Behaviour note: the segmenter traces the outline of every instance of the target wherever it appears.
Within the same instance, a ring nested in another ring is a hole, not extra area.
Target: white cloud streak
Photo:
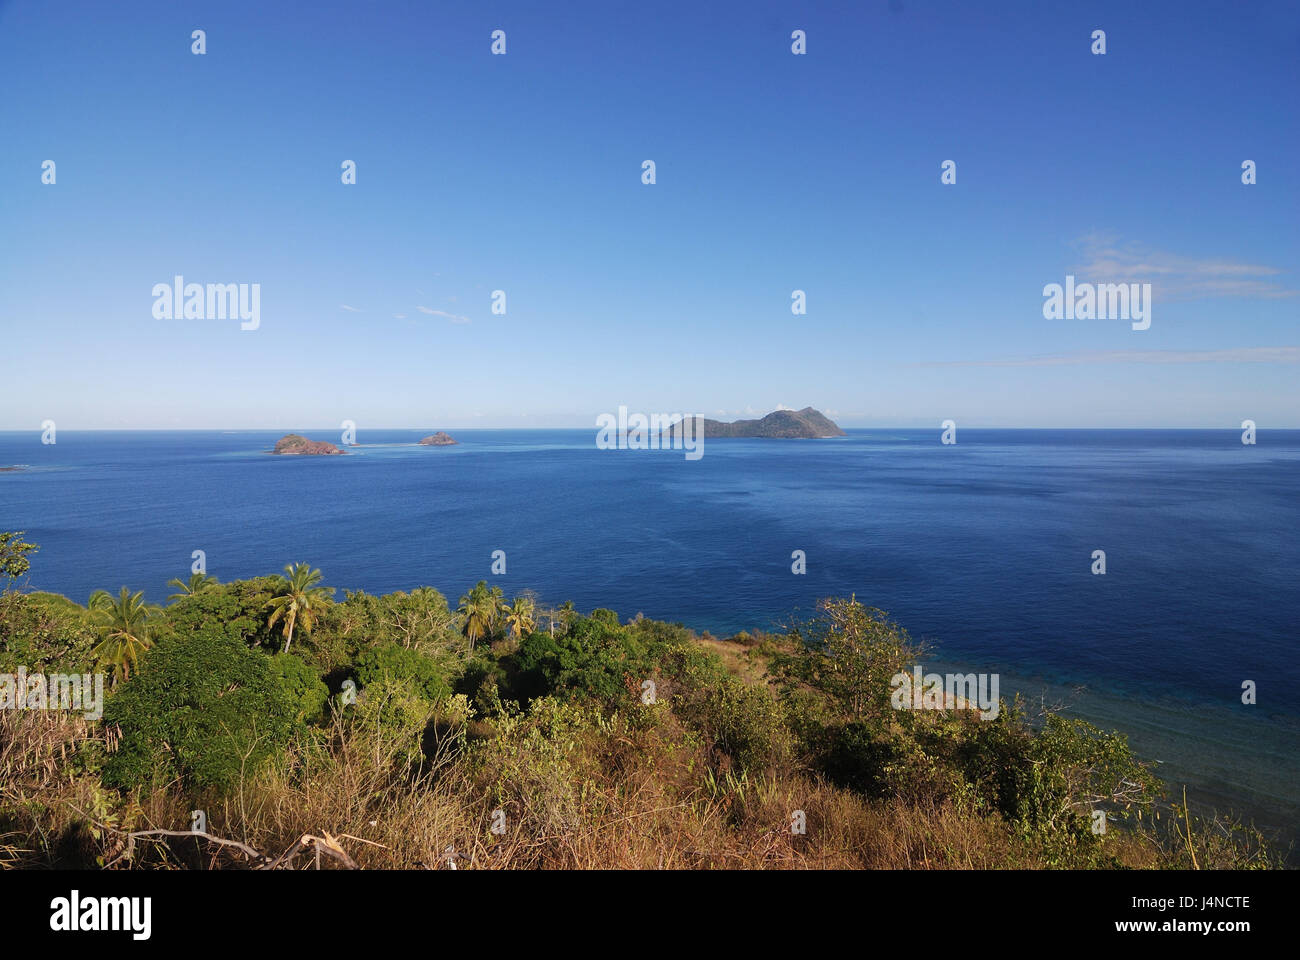
[[[1082,259],[1070,269],[1079,280],[1096,283],[1150,282],[1154,299],[1170,302],[1215,298],[1241,298],[1278,299],[1298,296],[1300,290],[1292,289],[1273,279],[1284,271],[1267,265],[1245,263],[1223,258],[1196,258],[1155,250],[1131,243],[1122,243],[1110,235],[1095,233],[1084,236],[1079,242]]]
[[[1179,351],[1175,350],[1150,350],[1092,351],[1013,358],[1000,358],[981,360],[935,361],[917,363],[910,366],[975,367],[1028,367],[1128,363],[1166,364],[1229,363],[1255,363],[1288,364],[1300,363],[1300,346],[1267,346],[1204,350]]]
[[[468,317],[454,314],[424,306],[416,306],[421,313],[428,315],[444,317],[454,323],[461,324],[468,324],[472,322]]]

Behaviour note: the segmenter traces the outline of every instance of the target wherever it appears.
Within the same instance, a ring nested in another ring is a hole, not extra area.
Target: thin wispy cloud
[[[916,363],[911,366],[969,367],[1030,367],[1096,364],[1135,363],[1160,364],[1236,363],[1300,364],[1300,346],[1265,346],[1193,351],[1152,350],[1090,351],[1024,357],[1000,358],[980,360],[936,361]]]
[[[1123,243],[1107,234],[1089,234],[1079,241],[1082,259],[1071,270],[1080,280],[1097,283],[1148,282],[1152,284],[1153,297],[1166,302],[1184,301],[1208,298],[1252,298],[1277,299],[1297,296],[1300,292],[1273,278],[1279,277],[1284,271],[1269,265],[1247,263],[1225,258],[1196,258],[1151,249],[1135,243]]]
[[[358,308],[345,304],[340,304],[340,309],[345,311],[358,313],[361,312]]]
[[[428,315],[444,317],[454,323],[463,324],[472,323],[469,317],[454,314],[424,306],[418,306],[417,309],[422,313]]]

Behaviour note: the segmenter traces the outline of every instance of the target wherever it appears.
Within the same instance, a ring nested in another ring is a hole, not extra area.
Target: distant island
[[[332,443],[322,441],[313,441],[298,434],[290,433],[281,438],[275,445],[272,453],[278,455],[341,455],[345,453]]]
[[[759,419],[739,420],[730,423],[704,418],[704,438],[744,438],[811,439],[846,436],[845,432],[834,422],[812,407],[806,407],[801,410],[777,410]],[[673,437],[673,431],[682,430],[681,424],[676,424],[664,432]]]
[[[434,434],[425,437],[419,441],[419,445],[436,446],[454,445],[458,442],[444,431],[439,431]]]

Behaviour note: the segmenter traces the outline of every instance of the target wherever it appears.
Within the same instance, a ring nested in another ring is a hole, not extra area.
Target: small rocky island
[[[777,410],[759,419],[739,420],[730,423],[704,418],[704,438],[754,438],[809,439],[839,437],[846,436],[845,432],[834,422],[812,407],[806,407],[801,410]],[[665,431],[671,436],[676,436],[676,432],[682,429],[679,423]]]
[[[419,445],[432,446],[439,446],[454,445],[458,442],[442,430],[435,433],[435,434],[425,437],[419,441]]]
[[[290,433],[281,438],[275,445],[272,453],[278,455],[343,455],[343,451],[333,444],[325,441],[314,441],[297,434]]]

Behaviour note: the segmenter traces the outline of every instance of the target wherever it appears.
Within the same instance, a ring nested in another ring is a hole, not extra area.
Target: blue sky
[[[0,429],[195,428],[415,427],[591,426],[601,411],[696,412],[727,418],[813,404],[848,426],[1049,426],[1300,427],[1298,199],[1300,10],[1294,3],[585,3],[72,3],[0,1],[0,338],[5,356]],[[1044,320],[1042,288],[1067,276],[1155,284],[1151,329],[1135,332],[1125,320]],[[259,282],[262,324],[153,318],[152,286],[179,274],[196,283]],[[808,54],[791,55],[791,30],[807,31]],[[791,315],[791,290],[807,291],[808,314]],[[490,54],[492,30],[506,30],[507,55]],[[1107,55],[1090,54],[1092,30],[1106,30]],[[206,30],[207,54],[191,54],[191,30]],[[507,315],[490,313],[492,290],[507,292]],[[940,184],[941,162],[957,162],[957,184]],[[1258,184],[1240,183],[1244,159],[1256,161]],[[340,183],[342,161],[357,162],[357,184]],[[56,161],[57,183],[41,184],[42,161]],[[656,161],[657,183],[641,184],[644,159]]]

